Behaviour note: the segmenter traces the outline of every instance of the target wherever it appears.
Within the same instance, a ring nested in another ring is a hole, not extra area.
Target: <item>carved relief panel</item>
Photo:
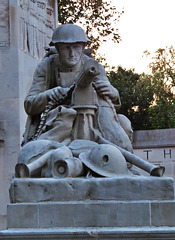
[[[51,0],[20,0],[20,20],[19,18],[20,24],[20,48],[24,51],[28,53],[30,55],[37,58],[41,58],[44,56],[45,52],[44,47],[48,47],[49,42],[51,41],[51,37],[54,29],[55,28],[54,23],[55,25],[55,1]]]
[[[8,47],[9,45],[9,1],[7,0],[0,0],[0,47]]]

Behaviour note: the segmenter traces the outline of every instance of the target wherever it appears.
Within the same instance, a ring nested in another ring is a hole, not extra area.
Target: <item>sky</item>
[[[175,0],[112,0],[112,4],[118,9],[123,9],[124,13],[117,24],[122,41],[119,44],[111,42],[104,43],[101,47],[100,52],[105,54],[107,62],[110,66],[116,66],[120,65],[126,69],[135,68],[135,72],[140,73],[145,72],[149,72],[148,67],[150,60],[142,57],[145,50],[147,50],[153,54],[158,48],[164,48],[173,45],[175,48]]]

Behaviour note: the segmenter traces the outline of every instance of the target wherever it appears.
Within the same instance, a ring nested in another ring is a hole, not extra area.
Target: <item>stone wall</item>
[[[171,177],[175,178],[175,129],[161,129],[159,130],[155,130],[135,131],[134,134],[133,142],[134,152],[135,154],[143,159],[148,161],[157,165],[161,165],[162,164],[166,168],[164,176]],[[145,173],[142,174],[146,175]]]
[[[0,3],[0,47],[8,47],[10,43],[9,25],[9,1],[3,0],[1,0]]]
[[[6,228],[6,210],[9,199],[8,189],[14,172],[14,168],[16,163],[21,141],[25,126],[26,116],[23,106],[24,99],[29,89],[32,80],[32,76],[37,64],[40,62],[45,53],[44,47],[47,47],[52,35],[53,30],[56,26],[57,15],[56,0],[0,0],[0,79],[1,83],[0,94],[0,187],[1,191],[0,198],[0,229]]]

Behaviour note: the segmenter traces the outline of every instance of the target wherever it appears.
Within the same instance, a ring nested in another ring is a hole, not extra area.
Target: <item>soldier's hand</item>
[[[60,96],[59,92],[59,88],[54,88],[50,90],[49,96],[49,100],[51,100],[54,104],[54,102],[58,102],[60,97],[59,94]]]
[[[95,84],[95,88],[98,94],[102,96],[106,96],[110,98],[112,100],[113,100],[117,99],[119,94],[118,93],[117,89],[114,88],[110,83],[106,82],[96,82]]]
[[[54,103],[58,103],[65,98],[67,91],[68,93],[69,88],[63,88],[59,86],[57,87],[56,87],[52,89],[48,90],[47,97],[48,95],[48,101],[50,101]]]
[[[69,94],[70,96],[74,88],[74,85],[73,85],[68,88],[64,88],[59,86],[52,89],[48,90],[47,97],[48,95],[48,101],[51,101],[53,103],[58,104],[62,101],[67,97],[70,97]]]

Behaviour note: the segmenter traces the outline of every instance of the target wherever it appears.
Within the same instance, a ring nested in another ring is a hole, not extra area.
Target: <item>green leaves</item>
[[[164,49],[158,49],[155,53],[150,64],[150,66],[152,73],[148,74],[143,73],[141,74],[136,74],[133,69],[127,70],[120,67],[116,71],[112,71],[107,74],[111,82],[119,91],[121,98],[122,106],[119,113],[122,113],[130,119],[132,123],[134,130],[154,129],[169,128],[175,128],[175,101],[174,94],[171,88],[175,86],[175,50],[172,46]],[[144,52],[148,56],[150,55],[148,51]]]
[[[132,126],[134,130],[144,129],[148,129],[150,128],[149,117],[148,113],[149,107],[152,103],[154,98],[153,97],[154,93],[151,84],[151,80],[149,75],[143,74],[138,74],[134,72],[134,69],[127,70],[121,67],[117,67],[119,68],[115,71],[110,71],[108,74],[109,79],[113,86],[117,88],[120,94],[122,105],[120,111],[118,112],[123,114],[131,120]]]
[[[58,0],[58,24],[73,23],[77,23],[82,25],[88,36],[93,42],[88,46],[92,48],[94,54],[95,54],[101,43],[111,39],[115,42],[119,42],[121,40],[117,26],[117,22],[118,22],[120,17],[123,12],[119,12],[113,5],[112,7],[111,1],[97,0]]]
[[[152,85],[154,89],[154,96],[155,102],[154,100],[155,105],[150,107],[149,111],[151,126],[153,129],[156,128],[174,128],[175,126],[175,101],[174,94],[172,90],[173,86],[175,86],[175,50],[172,46],[164,48],[160,48],[157,50],[152,58],[152,62],[149,65],[152,71]]]

